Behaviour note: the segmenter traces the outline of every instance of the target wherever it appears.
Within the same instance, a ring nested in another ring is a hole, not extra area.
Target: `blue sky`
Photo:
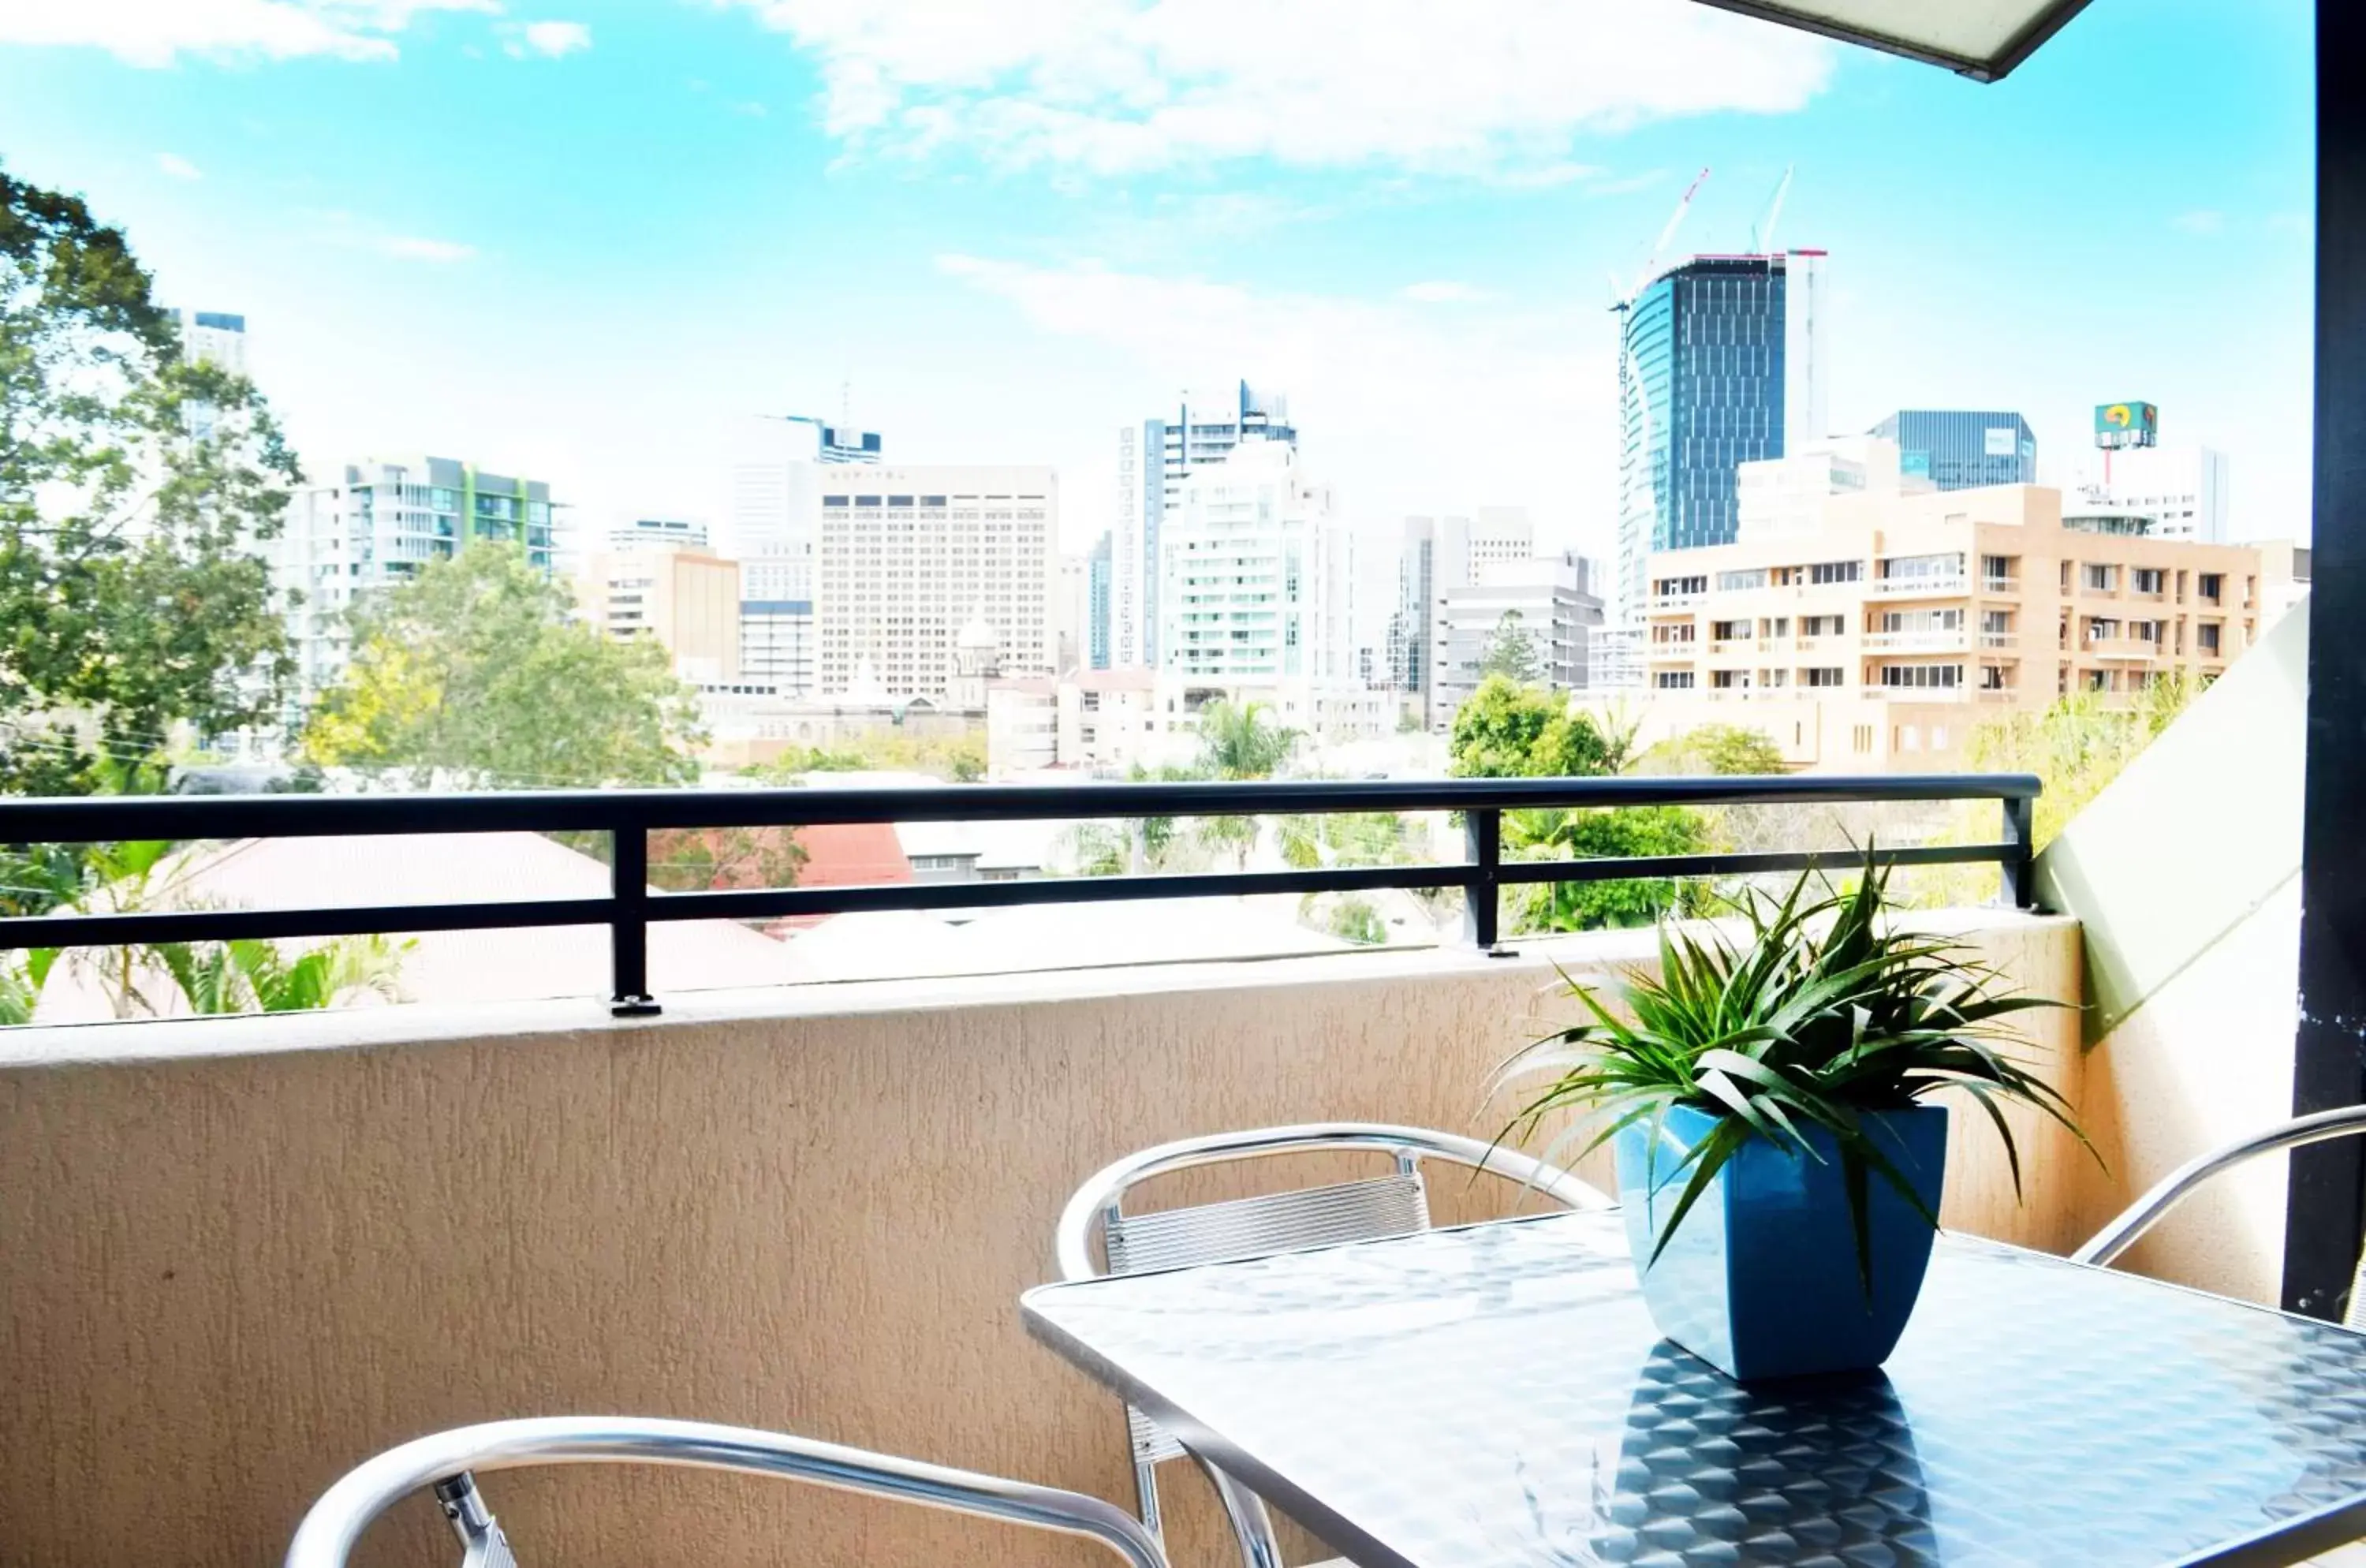
[[[2017,75],[1994,87],[1667,0],[0,0],[0,159],[20,175],[81,191],[129,231],[168,299],[249,317],[254,369],[310,464],[422,448],[550,479],[594,521],[624,512],[719,513],[733,423],[755,410],[836,412],[842,394],[904,459],[1054,463],[1072,544],[1107,519],[1115,429],[1190,386],[1244,376],[1289,389],[1307,463],[1358,519],[1501,503],[1531,505],[1549,536],[1607,553],[1615,496],[1610,275],[1632,273],[1696,171],[1712,169],[1677,248],[1741,249],[1786,165],[1797,168],[1778,238],[1831,251],[1833,426],[1859,430],[1897,406],[2019,407],[2037,428],[2046,468],[2067,472],[2097,400],[2145,398],[2161,405],[2165,435],[2230,451],[2238,534],[2304,534],[2309,447],[2310,21],[2304,0],[2099,0]]]

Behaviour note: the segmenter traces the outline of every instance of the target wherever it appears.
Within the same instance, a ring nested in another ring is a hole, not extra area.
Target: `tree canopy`
[[[276,717],[291,663],[262,546],[277,535],[299,468],[261,396],[245,378],[186,356],[175,319],[152,301],[150,279],[120,230],[99,221],[79,197],[42,189],[0,171],[0,788],[22,794],[90,794],[105,789],[99,763],[146,763],[163,756],[182,724],[205,737]]]
[[[1624,740],[1608,735],[1589,714],[1572,711],[1565,694],[1521,685],[1501,674],[1491,674],[1457,712],[1450,738],[1450,774],[1459,777],[1518,777],[1596,776],[1618,772],[1624,761]]]
[[[699,774],[691,749],[702,742],[693,692],[673,676],[667,653],[652,640],[616,641],[573,619],[569,592],[536,571],[513,550],[480,543],[445,561],[430,562],[411,581],[355,609],[353,657],[343,680],[323,695],[302,735],[302,752],[313,763],[403,774],[420,785],[440,781],[474,788],[687,784]]]
[[[1543,678],[1534,643],[1525,626],[1524,617],[1517,609],[1506,608],[1491,633],[1478,667],[1482,677],[1501,676],[1518,685],[1537,685]]]
[[[1652,746],[1638,764],[1638,772],[1672,775],[1775,775],[1790,772],[1778,748],[1763,730],[1729,724],[1715,723],[1699,726]]]

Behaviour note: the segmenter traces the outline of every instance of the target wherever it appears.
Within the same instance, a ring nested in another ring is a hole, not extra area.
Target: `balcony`
[[[2018,595],[2021,591],[2021,579],[2011,576],[1984,575],[1981,580],[1982,592],[1989,594],[2009,595]]]
[[[1983,630],[1978,635],[1978,646],[1985,649],[2002,649],[2018,648],[2020,641],[2019,633],[2012,631],[1996,631]]]
[[[1012,883],[680,895],[637,889],[625,821],[1041,814],[1045,791],[980,788],[815,794],[513,795],[466,807],[411,796],[134,802],[166,836],[286,830],[452,831],[471,812],[617,835],[618,890],[536,916],[518,908],[392,910],[400,924],[556,918],[609,927],[621,1017],[594,998],[0,1032],[0,1297],[26,1378],[0,1411],[11,1450],[72,1459],[79,1484],[62,1489],[44,1465],[0,1472],[10,1544],[41,1563],[151,1562],[156,1519],[171,1519],[176,1561],[270,1562],[305,1505],[351,1462],[396,1440],[473,1417],[611,1408],[782,1427],[986,1467],[1125,1499],[1132,1481],[1115,1403],[1027,1338],[1012,1303],[1048,1275],[1053,1218],[1074,1183],[1117,1154],[1190,1131],[1341,1117],[1493,1131],[1471,1112],[1476,1085],[1534,1025],[1556,966],[1590,978],[1654,960],[1650,931],[1523,938],[1509,956],[1459,943],[1237,961],[670,992],[650,1000],[649,933],[727,918],[1104,898],[1120,888]],[[1974,1116],[1961,1116],[1944,1217],[1951,1228],[2059,1251],[2088,1235],[2197,1135],[2126,1100],[2139,1078],[2169,1105],[2179,1062],[2142,1033],[2112,1054],[2082,1051],[2075,1013],[2029,1014],[2023,1052],[2072,1100],[2112,1162],[2101,1172],[2059,1132],[2021,1113],[2026,1201]],[[629,1542],[701,1539],[725,1560],[760,1561],[785,1540],[812,1561],[1032,1562],[1023,1539],[981,1540],[927,1515],[872,1515],[809,1496],[680,1482],[627,1489],[569,1475],[501,1489],[504,1519],[547,1561],[621,1564]],[[1476,820],[1572,789],[1572,780],[1116,787],[1128,811],[1464,808]],[[2075,918],[1988,908],[1921,916],[2035,992],[2081,998],[2081,927]],[[1546,869],[1493,857],[1460,864],[1267,873],[1251,897],[1420,880],[1482,888]],[[1168,1529],[1179,1562],[1222,1561],[1222,1528],[1201,1494],[1175,1486]],[[1499,1213],[1508,1194],[1437,1181],[1431,1196],[1444,1223]],[[0,821],[15,836],[101,830],[84,801]],[[2180,1279],[2246,1289],[2252,1278],[2219,1247],[2180,1256]],[[1848,780],[1718,781],[1809,803],[1848,795]],[[436,1521],[423,1506],[389,1528],[422,1562]],[[1686,781],[1616,780],[1625,800],[1683,796]],[[1124,892],[1212,897],[1190,877],[1143,879]],[[2237,670],[2218,707],[2253,705]]]
[[[1870,585],[1874,594],[1886,597],[1959,595],[1966,592],[1967,580],[1962,573],[1942,576],[1875,579]]]
[[[1862,641],[1866,652],[1956,652],[1965,650],[1967,645],[1967,633],[1958,628],[1948,630],[1932,630],[1875,632],[1866,634]]]
[[[2124,637],[2090,637],[2082,643],[2082,651],[2087,657],[2102,660],[2140,662],[2157,660],[2162,655],[2162,646],[2158,640]]]

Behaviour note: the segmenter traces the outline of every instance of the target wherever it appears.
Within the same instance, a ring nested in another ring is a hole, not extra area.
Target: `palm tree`
[[[1268,722],[1267,705],[1254,703],[1241,707],[1218,700],[1201,709],[1199,728],[1201,767],[1207,776],[1227,780],[1268,779],[1290,760],[1301,737],[1298,731]]]
[[[402,956],[413,943],[394,944],[381,934],[338,939],[313,948],[290,960],[268,940],[238,940],[199,947],[185,943],[156,943],[153,950],[195,1014],[214,1015],[251,1011],[277,1012],[326,1009],[370,994],[389,1001],[400,1000],[399,977]]]

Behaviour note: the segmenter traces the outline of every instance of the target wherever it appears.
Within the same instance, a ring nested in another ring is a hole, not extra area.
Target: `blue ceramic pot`
[[[1647,1305],[1663,1336],[1740,1381],[1867,1370],[1887,1359],[1905,1328],[1926,1272],[1934,1235],[1932,1225],[1877,1170],[1868,1173],[1871,1292],[1861,1275],[1842,1170],[1831,1138],[1819,1128],[1806,1133],[1818,1158],[1752,1136],[1719,1170],[1654,1263],[1647,1263],[1691,1172],[1678,1168],[1686,1151],[1718,1124],[1707,1113],[1682,1107],[1668,1111],[1656,1160],[1649,1162],[1649,1122],[1621,1128],[1614,1143],[1628,1232]],[[1949,1114],[1943,1107],[1866,1114],[1867,1131],[1932,1213],[1940,1207]]]

